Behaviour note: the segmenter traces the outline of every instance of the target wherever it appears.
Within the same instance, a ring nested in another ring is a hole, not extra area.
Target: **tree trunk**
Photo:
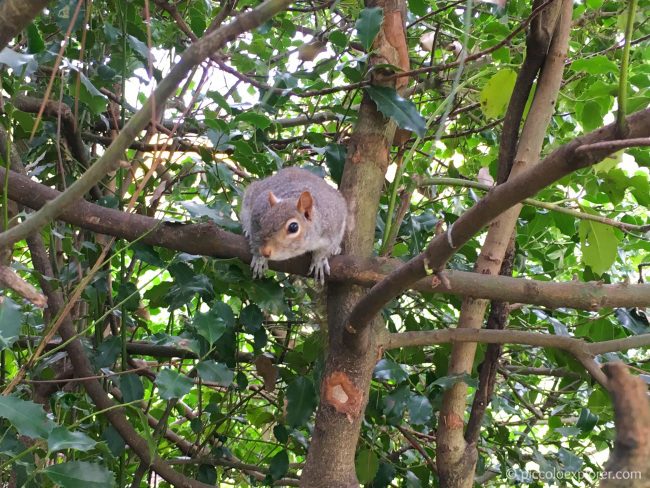
[[[365,291],[357,286],[340,283],[329,283],[327,293],[329,345],[314,432],[300,486],[314,488],[359,487],[355,469],[355,452],[368,395],[373,368],[381,354],[377,344],[377,336],[383,326],[382,320],[376,317],[371,326],[355,334],[344,329],[347,316]],[[348,203],[348,225],[344,242],[344,253],[367,258],[373,251],[377,211],[384,183],[384,176],[389,163],[391,145],[396,125],[382,115],[368,96],[364,94],[357,125],[348,148],[341,189]],[[381,30],[374,42],[373,49],[378,54],[372,57],[371,64],[387,63],[408,69],[405,33],[405,0],[377,0],[366,4],[383,8],[384,20]],[[395,86],[394,81],[384,83],[376,77],[373,83]],[[406,84],[406,79],[398,78],[398,87]]]
[[[545,27],[554,32],[546,62],[540,75],[534,100],[529,113],[534,115],[527,118],[518,146],[510,179],[538,161],[547,127],[553,112],[562,77],[571,23],[572,2],[564,0],[560,8],[559,18],[555,15],[548,15],[544,20],[555,25]],[[459,381],[444,394],[438,429],[437,464],[441,486],[472,488],[477,456],[476,445],[466,443],[463,431],[467,397],[467,384]],[[475,267],[475,272],[483,274],[498,274],[521,208],[519,203],[508,210],[490,224],[486,239]],[[481,329],[488,300],[468,298],[463,299],[458,328]],[[476,342],[453,345],[448,374],[455,375],[470,373],[474,362]]]

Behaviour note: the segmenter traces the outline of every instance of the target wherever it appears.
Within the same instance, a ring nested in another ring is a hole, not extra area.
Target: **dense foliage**
[[[501,122],[526,49],[524,23],[532,10],[529,2],[510,0],[506,6],[458,1],[409,0],[407,30],[412,74],[407,94],[367,85],[367,53],[382,21],[382,12],[348,0],[340,2],[301,2],[216,52],[181,85],[152,129],[140,135],[118,169],[86,196],[99,205],[177,222],[211,221],[228,231],[241,233],[237,213],[245,184],[287,165],[303,166],[338,183],[364,90],[400,128],[376,225],[376,253],[405,259],[422,251],[440,221],[451,223],[482,196],[474,182],[492,183],[496,176]],[[216,259],[104,236],[57,220],[41,231],[56,277],[52,282],[74,304],[70,312],[98,376],[152,450],[186,475],[220,487],[297,483],[310,441],[324,358],[325,311],[320,291],[311,279],[277,272],[253,282],[248,265],[236,259]],[[256,1],[55,0],[0,56],[1,122],[31,179],[63,192],[103,151],[191,42]],[[0,479],[9,486],[132,486],[168,486],[146,470],[79,385],[55,336],[42,353],[35,348],[55,318],[8,290],[0,308],[1,379],[4,389],[23,367],[27,375],[8,396],[0,397]],[[588,475],[600,472],[613,441],[613,414],[608,396],[570,355],[559,350],[507,345],[499,364],[499,377],[480,437],[478,475],[489,486],[542,486],[535,473],[563,473],[562,486],[589,486]],[[638,282],[650,257],[647,227],[650,201],[650,153],[644,147],[630,148],[592,168],[577,171],[535,197],[539,202],[524,206],[517,229],[513,275],[537,280]],[[377,362],[356,459],[358,479],[367,486],[437,486],[434,472],[436,417],[444,390],[458,379],[447,376],[449,345],[391,351]],[[626,15],[625,2],[589,0],[575,4],[569,58],[543,153],[615,119]],[[648,332],[646,309],[554,310],[523,304],[512,309],[509,328],[603,341]],[[462,296],[410,292],[384,309],[390,331],[438,329],[455,326]],[[628,69],[628,113],[647,107],[650,99],[650,25],[645,17],[650,1],[639,0]],[[39,286],[30,255],[23,240],[14,247],[10,263],[22,278]],[[448,267],[471,272],[484,236],[479,234],[455,254]],[[648,350],[634,349],[605,357],[622,360],[650,378]],[[481,364],[484,347],[480,345],[474,368]],[[13,215],[5,197],[5,220]],[[476,369],[467,382],[476,387]]]

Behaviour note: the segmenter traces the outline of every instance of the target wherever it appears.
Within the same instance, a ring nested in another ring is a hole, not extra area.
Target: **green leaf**
[[[85,452],[93,448],[96,444],[96,442],[85,434],[81,432],[71,432],[65,427],[59,426],[54,428],[48,437],[48,451],[50,452],[60,451],[66,449],[73,449]]]
[[[332,44],[340,48],[346,48],[349,40],[347,35],[339,30],[334,30],[329,33],[328,39]]]
[[[369,449],[364,449],[358,452],[355,465],[358,481],[362,484],[370,483],[374,479],[379,467],[379,459],[377,455]]]
[[[309,378],[303,377],[298,377],[289,384],[286,391],[287,405],[287,416],[286,414],[287,423],[292,426],[302,426],[309,420],[317,405],[317,400],[316,391],[312,382]]]
[[[139,56],[142,61],[147,62],[149,58],[149,50],[146,43],[142,42],[137,38],[131,35],[127,35],[127,40],[129,45],[134,52]]]
[[[439,378],[432,383],[434,385],[441,386],[444,390],[448,390],[453,386],[458,383],[463,382],[469,385],[469,386],[473,386],[477,383],[476,379],[465,373],[466,374],[452,375],[446,376]]]
[[[198,363],[196,367],[199,375],[204,380],[220,384],[227,387],[232,383],[234,376],[233,372],[227,365],[210,360],[206,360]]]
[[[140,295],[136,283],[127,282],[120,285],[116,299],[116,303],[121,304],[126,310],[131,311],[135,311],[139,307],[140,301]]]
[[[97,368],[102,368],[111,367],[115,362],[122,350],[121,345],[121,341],[119,337],[110,335],[97,347],[97,353],[94,359],[94,363]]]
[[[275,437],[280,443],[285,444],[288,442],[289,436],[288,432],[285,426],[281,424],[278,424],[274,426],[273,431]]]
[[[38,28],[35,23],[31,23],[27,28],[28,48],[29,53],[37,53],[41,52],[45,50],[45,43]]]
[[[264,316],[261,310],[258,306],[254,304],[250,304],[243,309],[240,314],[240,321],[247,331],[252,333],[258,331],[262,327]]]
[[[114,427],[112,425],[108,425],[104,431],[101,437],[105,440],[111,454],[115,457],[120,456],[125,450],[126,445],[124,440]]]
[[[347,152],[347,146],[340,144],[328,144],[325,149],[325,158],[333,180],[339,185],[340,185]]]
[[[47,467],[44,471],[47,476],[55,483],[64,488],[111,488],[115,486],[115,482],[114,475],[105,467],[95,463],[74,461],[72,462],[62,463]]]
[[[579,236],[581,244],[582,261],[585,265],[590,266],[594,273],[601,274],[605,273],[612,265],[616,259],[618,244],[619,240],[611,226],[588,220],[582,220],[579,224]]]
[[[163,369],[157,376],[155,382],[159,389],[160,395],[163,399],[168,400],[175,398],[181,398],[191,391],[193,384],[192,380],[186,376],[170,369]]]
[[[279,313],[285,310],[285,299],[283,289],[276,281],[270,280],[256,280],[248,291],[251,301],[257,304],[260,309],[273,313]]]
[[[479,98],[482,111],[487,118],[496,118],[500,117],[504,114],[511,97],[517,75],[512,69],[504,69],[499,71],[488,80],[481,92]]]
[[[402,129],[414,131],[418,136],[423,137],[426,131],[426,121],[422,116],[413,102],[403,98],[392,88],[375,86],[370,86],[365,89],[376,105],[379,111],[386,116],[394,120],[397,125]]]
[[[355,25],[358,37],[366,51],[370,49],[376,36],[380,30],[384,15],[382,7],[374,7],[370,8],[366,8],[361,11],[358,19]]]
[[[287,473],[289,466],[289,460],[288,456],[287,451],[283,449],[274,456],[271,460],[269,467],[269,474],[274,481],[280,479]]]
[[[34,403],[30,401],[26,401],[13,396],[0,396],[0,418],[5,418],[15,427],[19,434],[34,438],[46,438],[55,425],[52,421],[48,419],[42,406]]]
[[[407,384],[403,384],[388,395],[383,398],[383,412],[392,422],[397,421],[401,422],[405,410],[408,402],[411,396],[411,393]]]
[[[0,298],[0,349],[5,349],[11,347],[15,341],[19,338],[20,329],[23,321],[23,314],[18,305],[12,300],[6,296]]]
[[[161,268],[165,267],[165,262],[161,259],[160,255],[157,250],[153,246],[138,242],[130,244],[132,249],[133,249],[135,258],[140,260],[148,264]]]
[[[428,423],[433,414],[433,408],[428,398],[421,395],[412,395],[409,399],[407,405],[409,412],[409,416],[411,424],[416,425],[424,425]]]
[[[199,312],[195,314],[193,324],[196,329],[198,334],[205,338],[211,346],[221,337],[228,327],[226,321],[229,318],[224,316],[222,308],[213,306],[211,310],[206,313]]]
[[[582,408],[576,425],[579,429],[586,433],[591,432],[595,426],[598,422],[599,416],[594,414],[587,408]]]
[[[576,104],[576,110],[578,119],[586,132],[591,131],[601,126],[603,122],[603,115],[601,105],[595,101],[590,100],[582,104]]]
[[[235,117],[235,122],[244,122],[251,125],[254,128],[263,130],[268,128],[271,124],[271,120],[264,115],[253,112],[245,112],[240,114]]]
[[[144,397],[144,387],[141,380],[137,374],[133,373],[129,373],[122,376],[119,383],[123,396],[123,402],[128,403],[143,399]]]
[[[408,378],[408,374],[402,366],[389,359],[381,359],[375,367],[373,374],[376,379],[385,380],[392,380],[398,383],[404,381]]]
[[[78,3],[74,0],[59,0],[55,6],[51,7],[51,14],[55,20],[57,25],[62,32],[66,32],[74,17],[75,22],[71,30],[74,32],[82,27],[84,19],[86,6],[82,5],[76,16],[74,16],[76,9]]]
[[[585,71],[590,74],[603,74],[618,73],[619,69],[618,65],[603,55],[599,55],[583,59],[578,59],[571,64],[571,69],[575,71]]]

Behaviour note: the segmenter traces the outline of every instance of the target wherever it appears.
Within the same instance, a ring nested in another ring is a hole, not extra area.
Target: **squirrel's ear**
[[[271,207],[278,203],[279,199],[272,193],[274,192],[269,191],[268,200]]]
[[[303,191],[298,199],[297,208],[300,213],[304,214],[307,219],[311,219],[311,212],[313,204],[313,200],[311,194],[307,191]]]

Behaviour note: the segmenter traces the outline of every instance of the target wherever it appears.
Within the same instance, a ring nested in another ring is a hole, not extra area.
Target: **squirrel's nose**
[[[267,246],[263,246],[260,248],[260,252],[265,258],[269,258],[271,256],[272,252],[272,251],[271,247]]]

